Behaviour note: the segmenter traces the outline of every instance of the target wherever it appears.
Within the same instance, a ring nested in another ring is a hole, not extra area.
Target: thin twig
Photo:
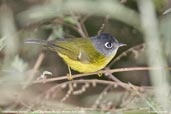
[[[75,112],[79,111],[78,112],[80,111],[82,113],[86,111],[107,111],[110,112],[108,111],[115,112],[119,112],[134,111],[138,111],[136,110],[140,111],[149,110],[151,109],[136,108],[125,108],[113,109],[109,109],[95,108],[97,109],[92,108],[78,107],[74,107],[70,108],[65,108],[66,112],[70,112],[70,110],[72,114],[74,110]],[[39,112],[46,113],[52,113],[52,111],[50,110],[38,111],[40,110],[35,111],[37,110],[33,111],[21,111],[7,110],[2,110],[1,113],[6,113],[4,114],[9,113],[15,113],[13,114],[22,113],[41,113]],[[54,110],[53,111],[54,114],[55,112],[56,111],[56,113],[59,113],[59,110],[57,109],[58,110]]]
[[[109,67],[115,63],[115,62],[119,60],[123,57],[127,55],[129,53],[138,48],[139,49],[140,48],[144,48],[144,43],[140,44],[139,44],[135,46],[130,48],[122,53],[113,60],[107,67]]]
[[[83,79],[81,80],[77,80],[67,81],[56,85],[52,87],[45,92],[45,96],[48,96],[49,99],[50,94],[54,93],[52,92],[57,92],[58,90],[62,88],[63,89],[67,87],[67,85],[78,84],[86,83],[91,84],[94,88],[94,84],[99,84],[108,85],[112,86],[111,85],[115,87],[116,85],[120,85],[120,82],[116,82],[107,80],[90,79],[83,80]],[[134,88],[136,88],[137,90],[152,89],[145,86],[140,87],[138,86],[134,86]],[[120,86],[129,91],[133,91],[129,89],[131,88],[130,85],[125,83],[125,86]],[[130,87],[128,90],[126,87],[125,87],[126,85]],[[73,89],[72,90],[74,93]]]
[[[80,23],[79,18],[78,20],[74,12],[71,12],[71,14],[73,17],[74,18],[77,20],[76,24],[78,33],[82,36],[80,37],[86,38],[86,34],[83,29],[82,26],[81,21]]]
[[[75,24],[77,25],[77,29],[80,34],[83,38],[86,38],[86,34],[85,34],[81,24],[82,23],[78,22]]]
[[[74,31],[79,33],[77,29],[77,27],[65,22],[61,19],[57,18],[59,19],[54,20],[54,23],[57,24],[61,24],[74,30]]]
[[[81,22],[81,26],[87,38],[88,37],[89,37],[87,30],[84,23],[85,23],[85,22],[90,15],[86,15],[82,20],[81,18],[80,24]]]
[[[131,90],[130,86],[127,85],[129,84],[124,83],[118,79],[113,75],[110,73],[106,74],[108,73],[104,74],[109,77],[111,79],[116,82],[118,82],[118,86],[119,85],[124,88],[128,90]]]
[[[144,100],[147,105],[155,111],[157,111],[157,108],[153,105],[155,104],[150,103],[152,102],[150,101],[147,99],[146,99],[144,95],[140,93],[134,85],[130,84],[129,85],[131,86],[135,93],[137,95]]]
[[[107,87],[106,86],[104,90],[103,88],[103,90],[98,97],[95,102],[92,106],[92,108],[97,108],[100,103],[101,100],[103,99],[107,92],[107,91],[113,86],[109,85]]]
[[[141,89],[136,88],[138,87],[130,83],[127,83],[129,84],[124,83],[118,79],[113,75],[110,73],[108,74],[107,74],[112,80],[118,82],[118,86],[119,85],[124,88],[128,90],[130,90],[135,93],[135,95],[139,96],[140,97],[146,101],[146,104],[154,110],[156,110],[156,108],[144,97],[145,96],[141,94],[139,90]]]
[[[100,73],[108,73],[123,72],[134,71],[138,71],[153,70],[160,70],[164,69],[167,70],[171,70],[171,67],[164,67],[166,68],[158,67],[133,67],[129,68],[123,68],[113,69],[107,70],[103,70],[96,72],[91,73],[87,73],[72,75],[73,79],[77,78],[84,77],[92,75],[96,75]],[[68,79],[69,78],[65,75],[66,76],[59,76],[61,77],[57,76],[56,78],[52,78],[43,80],[37,80],[30,83],[31,84],[41,83],[46,82],[46,83],[49,82],[64,80]]]
[[[28,79],[27,80],[26,85],[23,87],[26,87],[28,82],[29,84],[32,79],[33,81],[33,79],[41,64],[45,56],[44,52],[41,52],[43,53],[39,53],[41,54],[39,55],[33,68],[31,71],[31,72]]]
[[[88,35],[86,32],[87,32],[85,28],[82,27],[84,27],[83,23],[79,22],[76,23],[76,26],[74,26],[65,22],[61,19],[57,19],[53,22],[63,24],[65,26],[69,27],[78,33],[83,37],[89,36]],[[76,20],[76,17],[75,18]],[[84,31],[84,29],[85,29],[85,30]]]
[[[98,36],[104,29],[106,24],[107,24],[109,17],[109,16],[108,14],[105,18],[104,22],[101,26],[99,31],[98,32]]]
[[[55,86],[54,86],[47,91],[46,93],[48,93],[48,94],[55,91],[55,90],[60,88],[61,86],[63,89],[63,85],[65,85],[65,86],[69,84],[78,83],[76,84],[81,83],[92,83],[92,85],[95,83],[107,85],[118,85],[118,82],[109,81],[105,80],[91,79],[87,79],[85,80],[76,80],[68,81],[58,84]]]
[[[120,0],[121,3],[126,3],[128,1],[126,0]]]
[[[69,86],[69,89],[66,94],[61,100],[61,102],[63,102],[67,100],[70,96],[72,93],[74,89],[72,85],[72,83],[71,83],[67,86]]]

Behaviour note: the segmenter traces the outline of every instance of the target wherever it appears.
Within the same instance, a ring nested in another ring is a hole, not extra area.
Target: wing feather
[[[55,41],[55,42],[53,41],[48,43],[49,48],[54,51],[58,51],[57,52],[67,56],[72,59],[78,61],[85,63],[90,63],[95,62],[94,56],[96,58],[98,57],[100,53],[97,52],[92,44],[91,40],[87,38],[75,38],[73,39],[69,39],[66,41],[67,40],[61,41]]]

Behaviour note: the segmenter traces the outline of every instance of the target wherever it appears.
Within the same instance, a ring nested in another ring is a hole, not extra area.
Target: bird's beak
[[[127,44],[119,43],[118,44],[119,47],[126,46],[127,46]]]

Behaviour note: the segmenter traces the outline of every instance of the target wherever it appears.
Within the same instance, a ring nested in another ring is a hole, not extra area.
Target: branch
[[[92,75],[96,75],[100,73],[108,73],[123,72],[134,71],[138,71],[153,70],[160,70],[164,69],[167,70],[171,70],[171,67],[164,67],[166,68],[158,67],[134,67],[130,68],[124,68],[112,69],[108,70],[107,68],[107,70],[103,70],[96,72],[91,73],[87,73],[72,75],[73,79],[77,78],[84,77]],[[58,76],[55,78],[46,79],[42,80],[38,80],[34,81],[31,83],[29,84],[44,83],[56,81],[65,80],[69,79],[68,78],[68,76],[64,75],[66,76]]]

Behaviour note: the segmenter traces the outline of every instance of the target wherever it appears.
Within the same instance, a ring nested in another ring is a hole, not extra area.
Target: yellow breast
[[[107,56],[107,60],[105,57],[98,60],[94,63],[81,63],[83,62],[73,60],[68,57],[67,56],[60,53],[57,54],[62,58],[63,58],[63,59],[72,69],[77,71],[80,72],[84,73],[89,72],[94,72],[99,70],[105,67],[111,60],[114,56],[115,55],[112,55],[108,57]]]

